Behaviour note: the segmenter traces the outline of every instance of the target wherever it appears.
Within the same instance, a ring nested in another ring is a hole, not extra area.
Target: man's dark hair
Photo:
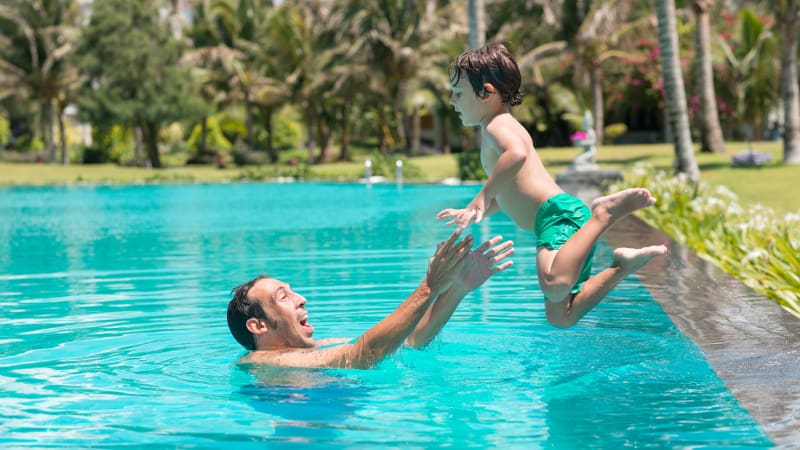
[[[450,78],[453,85],[457,84],[463,75],[467,76],[476,96],[484,99],[488,94],[483,87],[484,83],[489,83],[494,86],[503,101],[511,106],[519,105],[523,99],[520,92],[521,74],[515,59],[504,45],[499,43],[493,43],[474,50],[467,50],[457,57],[452,67]]]
[[[227,311],[227,320],[229,328],[235,340],[248,350],[255,350],[255,340],[253,334],[246,328],[246,323],[249,318],[255,318],[265,320],[270,328],[274,328],[278,325],[275,320],[267,316],[258,300],[253,298],[249,297],[249,292],[256,282],[263,279],[269,278],[269,276],[263,274],[251,280],[232,289],[233,298],[230,300]]]

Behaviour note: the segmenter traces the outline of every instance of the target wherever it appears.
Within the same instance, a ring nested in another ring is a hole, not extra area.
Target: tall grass
[[[800,213],[790,213],[780,218],[772,209],[759,205],[743,208],[739,203],[736,195],[724,186],[715,186],[704,182],[694,183],[684,176],[670,176],[647,165],[639,164],[626,174],[624,181],[610,187],[614,190],[638,186],[647,187],[658,200],[654,207],[644,209],[636,213],[650,224],[668,234],[675,240],[691,249],[701,257],[715,264],[763,295],[773,300],[800,319]]]

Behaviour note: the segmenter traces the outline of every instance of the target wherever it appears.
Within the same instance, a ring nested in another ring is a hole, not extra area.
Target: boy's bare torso
[[[499,158],[503,151],[521,151],[525,153],[525,157],[523,165],[517,173],[512,186],[496,196],[497,205],[522,229],[532,231],[539,208],[546,200],[555,195],[563,192],[548,173],[534,148],[532,140],[528,132],[511,114],[505,113],[492,118],[485,128],[481,146],[481,164],[488,175],[492,173]],[[504,141],[512,143],[511,147],[503,150],[497,143],[494,136],[503,135]]]

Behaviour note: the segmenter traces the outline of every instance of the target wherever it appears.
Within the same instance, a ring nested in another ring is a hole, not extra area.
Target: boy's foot
[[[626,215],[631,213],[637,210],[654,204],[656,200],[646,188],[631,188],[613,194],[595,199],[591,204],[592,216],[597,218],[608,224],[609,226]]]
[[[618,248],[614,250],[614,259],[611,267],[620,267],[627,275],[637,271],[655,257],[667,254],[667,247],[663,245],[655,245],[638,249],[630,248]]]

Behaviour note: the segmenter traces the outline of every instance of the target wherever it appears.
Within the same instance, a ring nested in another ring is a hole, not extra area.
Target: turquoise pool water
[[[433,247],[450,232],[433,218],[441,208],[464,205],[479,187],[306,184],[200,185],[0,189],[0,446],[4,448],[316,448],[396,446],[406,448],[670,448],[769,447],[773,445],[711,369],[697,348],[674,327],[645,288],[631,276],[575,328],[564,331],[547,326],[535,276],[533,236],[517,231],[508,219],[500,215],[472,228],[478,241],[499,233],[516,241],[515,265],[466,298],[434,344],[425,351],[403,349],[373,370],[243,370],[232,364],[244,352],[228,334],[224,316],[230,288],[262,272],[281,278],[306,296],[316,338],[357,336],[399,304],[421,279]],[[600,246],[595,269],[609,264],[610,248]]]

